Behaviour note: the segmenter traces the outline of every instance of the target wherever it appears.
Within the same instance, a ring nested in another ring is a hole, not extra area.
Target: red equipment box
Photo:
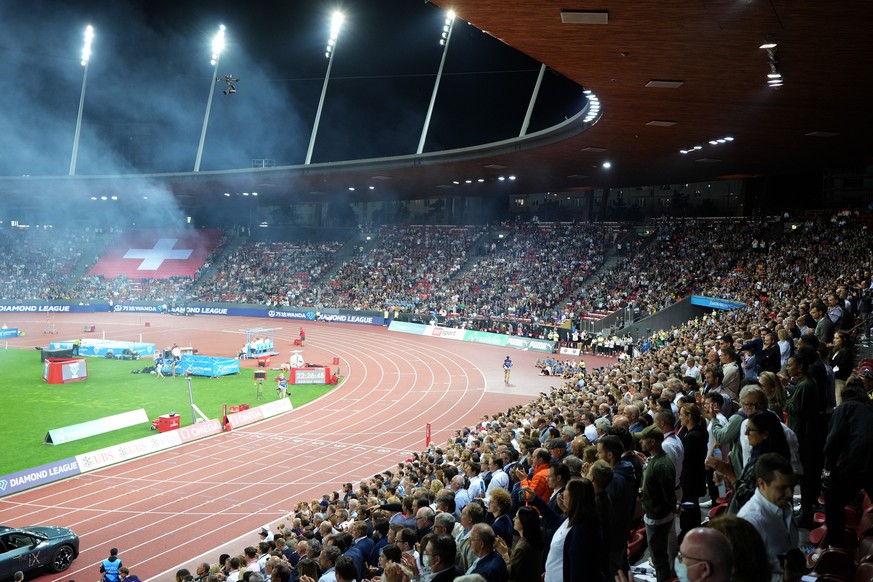
[[[171,415],[161,415],[158,420],[157,429],[161,433],[179,429],[180,427],[180,416],[176,414]]]
[[[44,364],[43,381],[49,384],[63,384],[71,382],[88,380],[87,363],[84,358],[77,358],[46,358]]]

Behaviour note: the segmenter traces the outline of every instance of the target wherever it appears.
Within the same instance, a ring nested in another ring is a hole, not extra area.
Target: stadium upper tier
[[[780,219],[694,219],[654,221],[646,238],[620,224],[515,223],[486,226],[382,226],[369,236],[350,231],[346,240],[308,241],[257,241],[217,231],[75,231],[32,229],[0,229],[0,249],[6,258],[0,276],[0,299],[7,301],[40,300],[195,301],[374,310],[393,309],[424,314],[548,322],[597,317],[632,305],[638,316],[650,315],[694,292],[759,305],[789,292],[800,284],[813,286],[826,279],[851,274],[870,261],[869,214],[844,217],[819,216],[801,219],[797,230],[784,234]],[[179,276],[183,267],[192,275]]]

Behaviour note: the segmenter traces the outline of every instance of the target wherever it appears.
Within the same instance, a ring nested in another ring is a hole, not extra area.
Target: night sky
[[[0,175],[65,175],[69,168],[83,73],[79,61],[85,25],[96,28],[89,68],[77,171],[78,175],[192,171],[213,72],[210,60],[212,38],[221,23],[227,27],[227,45],[220,58],[219,75],[231,74],[240,78],[235,95],[222,95],[223,83],[216,86],[201,170],[249,168],[253,158],[273,159],[277,165],[303,164],[327,65],[324,54],[332,10],[340,7],[347,17],[340,35],[312,162],[322,162],[410,154],[416,149],[442,51],[439,41],[445,13],[434,6],[411,0],[347,0],[339,4],[301,0],[239,2],[235,1],[151,0],[88,1],[4,0],[0,5],[4,33],[0,46],[5,82],[0,101]],[[468,24],[458,15],[425,152],[473,145],[517,136],[540,64]],[[581,88],[550,72],[546,76],[530,131],[550,126],[582,108]]]

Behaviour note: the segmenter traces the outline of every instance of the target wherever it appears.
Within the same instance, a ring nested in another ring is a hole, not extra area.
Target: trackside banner
[[[217,377],[234,374],[238,374],[241,370],[238,358],[226,358],[186,354],[182,356],[179,364],[182,372],[198,376]]]
[[[33,487],[55,481],[81,473],[78,463],[76,458],[68,458],[48,464],[5,475],[0,478],[0,496],[11,494]]]
[[[251,408],[237,413],[227,415],[228,420],[232,427],[234,429],[286,412],[291,411],[293,407],[289,398],[284,398],[260,406]]]
[[[347,323],[384,326],[384,317],[370,312],[361,312],[338,309],[327,309],[320,311],[308,308],[290,308],[272,309],[253,307],[230,307],[222,305],[202,304],[179,306],[170,306],[162,304],[117,304],[113,303],[75,304],[0,304],[0,313],[90,313],[101,312],[155,314],[168,313],[176,315],[204,315],[258,317],[273,319],[283,319]]]
[[[404,333],[416,335],[425,335],[429,326],[421,324],[392,320],[389,326],[389,330]]]
[[[389,330],[404,333],[442,338],[497,346],[529,351],[548,353],[553,353],[556,343],[554,341],[512,336],[488,332],[451,328],[404,322],[393,320],[389,326]]]

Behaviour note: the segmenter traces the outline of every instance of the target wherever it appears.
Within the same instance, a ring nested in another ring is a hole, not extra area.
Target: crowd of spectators
[[[194,278],[178,277],[166,279],[137,279],[85,276],[68,280],[74,266],[86,271],[98,259],[106,239],[87,231],[66,233],[62,239],[70,252],[50,252],[44,243],[58,239],[56,233],[43,235],[42,242],[23,244],[23,239],[40,235],[3,231],[2,243],[14,258],[4,282],[5,298],[16,300],[31,298],[125,301],[139,300],[172,303],[183,301],[237,302],[275,306],[326,307],[381,310],[394,309],[421,314],[444,323],[545,338],[550,329],[541,327],[619,309],[633,302],[640,317],[667,306],[688,293],[709,285],[720,267],[729,272],[765,224],[757,221],[738,230],[734,220],[660,222],[655,243],[640,247],[639,242],[625,243],[622,262],[603,275],[590,277],[603,265],[606,255],[622,244],[627,232],[622,226],[560,223],[503,223],[488,228],[436,226],[384,226],[336,269],[336,254],[345,248],[342,242],[241,242],[230,246],[231,236],[225,234]],[[34,272],[31,264],[42,265]]]
[[[605,249],[615,242],[615,234],[612,230],[596,225],[585,224],[539,223],[505,223],[494,229],[502,236],[484,243],[484,256],[476,260],[458,277],[444,285],[414,306],[417,313],[436,313],[441,316],[480,319],[494,318],[506,321],[562,320],[562,302],[604,263]]]
[[[91,229],[79,230],[56,230],[52,228],[24,228],[0,229],[0,252],[4,258],[3,267],[0,271],[0,297],[9,300],[42,299],[58,299],[66,296],[66,290],[75,269],[91,248],[99,232]]]
[[[734,265],[752,249],[752,240],[757,241],[768,225],[766,221],[744,218],[740,219],[664,219],[654,224],[657,229],[654,241],[642,248],[640,252],[626,257],[618,264],[582,290],[574,306],[580,312],[612,312],[633,304],[638,318],[648,316],[705,287],[712,281],[731,271]]]
[[[399,306],[405,309],[413,309],[421,303],[429,300],[465,264],[469,250],[475,244],[481,233],[479,229],[470,227],[432,226],[383,226],[369,246],[356,256],[344,262],[335,273],[320,285],[321,293],[317,300],[319,305],[360,310],[382,310],[387,307]],[[302,306],[317,306],[313,302]]]
[[[648,347],[593,371],[579,368],[530,403],[497,413],[377,475],[304,503],[266,535],[280,535],[288,551],[276,549],[265,565],[271,580],[299,579],[313,564],[337,580],[460,580],[462,573],[481,574],[484,580],[607,580],[639,558],[639,539],[647,538],[652,572],[659,582],[706,567],[713,580],[772,580],[799,575],[798,528],[815,528],[812,517],[826,474],[826,518],[829,532],[843,532],[846,502],[873,479],[873,408],[867,396],[873,389],[873,364],[846,364],[849,373],[837,385],[835,356],[869,329],[870,294],[873,290],[873,238],[866,227],[870,216],[821,217],[722,273],[709,273],[711,293],[729,292],[746,307],[700,317],[647,339]],[[701,529],[701,507],[718,506],[725,515]],[[852,546],[842,535],[830,533],[829,544]],[[800,482],[799,514],[792,493]],[[849,246],[837,249],[826,240]]]
[[[216,266],[214,274],[203,281],[197,281],[191,300],[214,302],[232,302],[292,306],[315,304],[319,301],[318,290],[312,283],[319,280],[335,263],[335,255],[343,246],[339,241],[309,242],[242,242],[234,251],[221,257]]]

